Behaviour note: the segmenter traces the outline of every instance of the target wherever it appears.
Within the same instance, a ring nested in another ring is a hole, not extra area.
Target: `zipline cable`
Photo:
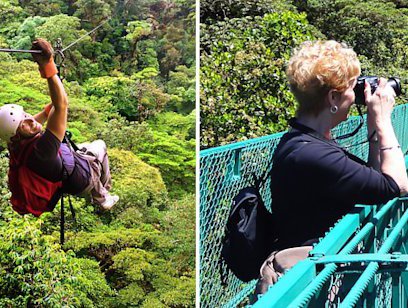
[[[87,36],[91,34],[101,27],[112,18],[109,18],[96,27],[82,36],[80,38],[73,42],[63,49],[58,52],[62,53],[79,42],[81,40]],[[19,53],[24,53],[39,54],[43,52],[39,50],[30,50],[14,49],[0,48],[0,52]]]
[[[64,79],[63,75],[66,75],[62,73],[65,72],[65,65],[63,64],[65,60],[65,57],[64,52],[76,44],[81,40],[87,36],[91,34],[97,30],[110,20],[112,18],[108,18],[96,27],[85,34],[64,48],[63,47],[61,38],[58,38],[54,47],[54,54],[55,62],[57,66],[59,78],[60,77],[62,81]]]
[[[87,36],[91,34],[101,27],[102,26],[111,19],[109,18],[96,27],[82,36],[78,39],[70,44],[68,46],[61,50],[62,54],[64,52],[71,47]]]

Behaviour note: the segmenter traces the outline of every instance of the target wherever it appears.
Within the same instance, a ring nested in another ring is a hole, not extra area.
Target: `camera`
[[[357,80],[356,86],[354,87],[355,97],[355,103],[358,105],[366,105],[365,100],[364,91],[365,85],[365,81],[367,81],[370,85],[371,89],[371,93],[374,93],[378,86],[379,80],[379,78],[375,76],[360,76]],[[401,93],[401,83],[399,78],[395,77],[390,77],[387,82],[387,85],[390,85],[394,90],[398,97]]]

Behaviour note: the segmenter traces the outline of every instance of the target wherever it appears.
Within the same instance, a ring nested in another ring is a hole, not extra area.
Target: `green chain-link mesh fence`
[[[231,201],[241,188],[251,184],[254,174],[259,176],[271,167],[273,153],[283,133],[267,136],[220,147],[200,151],[200,291],[200,303],[202,307],[233,307],[247,304],[247,297],[254,290],[255,281],[244,283],[227,270],[225,265],[220,261],[221,243],[224,233],[225,225],[230,209]],[[349,277],[357,274],[341,273],[332,276],[331,281],[326,283],[325,306],[330,307],[335,307],[341,298]],[[407,105],[401,105],[394,108],[393,119],[394,128],[404,153],[408,150],[407,126],[408,122]],[[368,153],[367,133],[365,123],[362,128],[356,135],[341,142],[349,151],[363,159],[367,159]],[[352,117],[332,131],[334,136],[339,136],[353,131],[360,121],[360,117]],[[376,300],[383,297],[386,302],[390,277],[381,273],[375,276],[376,283],[384,290]],[[269,190],[264,189],[261,193],[267,208],[274,210]],[[225,285],[221,285],[221,271],[226,278]],[[362,251],[374,249],[370,246],[366,246]],[[268,183],[263,187],[270,187]]]

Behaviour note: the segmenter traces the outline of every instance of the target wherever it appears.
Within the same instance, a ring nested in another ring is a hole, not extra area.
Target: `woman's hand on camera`
[[[365,82],[365,89],[364,91],[366,104],[369,112],[369,116],[374,122],[376,126],[381,124],[385,121],[390,121],[392,112],[395,102],[395,92],[391,86],[387,85],[387,80],[384,78],[380,78],[378,86],[375,92],[371,95],[371,88],[368,82]]]

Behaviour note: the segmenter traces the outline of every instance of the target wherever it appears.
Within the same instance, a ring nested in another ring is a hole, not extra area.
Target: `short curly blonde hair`
[[[339,43],[333,40],[327,41],[306,41],[297,49],[289,61],[286,73],[289,81],[290,87],[299,104],[298,113],[306,113],[316,115],[324,109],[324,98],[330,89],[335,89],[341,92],[345,91],[349,85],[350,81],[361,74],[360,63],[355,52],[344,44]]]

